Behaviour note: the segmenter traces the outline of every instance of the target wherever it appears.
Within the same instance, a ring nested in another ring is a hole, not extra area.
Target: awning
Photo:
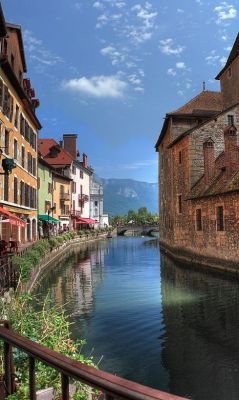
[[[41,214],[43,215],[38,215],[38,219],[42,221],[53,223],[57,224],[57,223],[61,222],[58,219],[54,218],[49,215],[49,216],[45,214]]]
[[[88,218],[77,218],[76,222],[74,223],[79,224],[97,224],[98,222],[99,221]]]
[[[3,215],[7,217],[9,223],[12,225],[23,227],[25,227],[26,223],[26,222],[21,219],[15,215],[16,214],[11,213],[2,207],[0,207],[0,216]]]

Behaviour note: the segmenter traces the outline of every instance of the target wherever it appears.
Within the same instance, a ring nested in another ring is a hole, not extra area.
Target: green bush
[[[39,251],[34,249],[31,249],[27,251],[26,252],[24,256],[24,258],[25,258],[31,262],[33,266],[37,266],[40,263],[41,259],[41,255]]]
[[[13,330],[22,335],[34,341],[69,357],[82,362],[88,365],[95,366],[92,357],[84,357],[79,351],[86,342],[83,340],[73,341],[70,336],[70,325],[63,309],[58,309],[52,306],[48,297],[38,312],[32,306],[37,300],[26,294],[18,295],[11,293],[10,295],[11,299],[10,304],[4,304],[0,299],[0,318],[6,320],[10,321]],[[28,382],[28,356],[14,348],[14,359],[15,373],[18,389],[16,393],[8,397],[9,400],[25,400],[29,399]],[[57,394],[56,399],[60,399],[60,389],[61,385],[59,372],[47,366],[40,362],[36,362],[36,386],[37,390],[43,389],[52,386],[57,390]],[[82,400],[87,400],[86,386],[79,383],[75,383],[78,391],[74,398],[79,399],[80,393],[86,395],[81,397]],[[0,363],[0,368],[3,363]]]
[[[58,242],[56,238],[50,238],[49,240],[49,244],[52,249],[58,246]]]

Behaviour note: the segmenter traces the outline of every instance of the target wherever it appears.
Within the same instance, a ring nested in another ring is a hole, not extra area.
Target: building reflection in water
[[[40,300],[44,298],[48,294],[54,304],[59,308],[63,306],[72,320],[79,317],[87,320],[90,316],[95,304],[95,291],[103,280],[104,272],[104,256],[107,248],[104,242],[86,246],[81,249],[75,249],[68,253],[66,257],[52,266],[50,271],[43,277],[35,293]]]
[[[162,353],[163,363],[169,373],[169,391],[176,394],[189,397],[195,400],[237,400],[239,395],[239,279],[228,279],[221,275],[217,275],[204,271],[184,268],[165,256],[161,254],[161,288],[164,320],[166,329]]]

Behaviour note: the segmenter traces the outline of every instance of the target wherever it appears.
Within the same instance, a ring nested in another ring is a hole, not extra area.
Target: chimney
[[[209,185],[215,173],[215,155],[214,146],[214,142],[211,138],[209,139],[203,143],[204,163],[204,174],[205,184],[206,186]]]
[[[64,134],[63,137],[63,147],[72,157],[75,161],[77,158],[77,134]]]
[[[86,154],[84,152],[83,155],[83,167],[87,168],[87,160],[88,158]]]
[[[237,130],[235,126],[233,125],[228,125],[224,130],[224,145],[225,149],[224,151],[225,157],[226,177],[227,179],[231,178],[234,173],[239,169],[239,156],[237,142]]]

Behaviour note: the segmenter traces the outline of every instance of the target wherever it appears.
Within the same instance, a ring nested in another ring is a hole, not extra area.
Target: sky
[[[40,0],[2,0],[5,19],[9,22],[21,25],[24,38],[24,44],[29,77],[41,104],[37,113],[43,127],[39,137],[61,139],[64,133],[78,133],[78,150],[88,155],[89,164],[93,167],[97,175],[106,178],[127,178],[150,182],[158,182],[157,155],[154,147],[163,124],[165,113],[175,110],[202,91],[204,80],[206,85],[206,90],[219,90],[219,83],[214,79],[225,63],[238,32],[239,2],[235,0],[228,1],[202,0],[153,0],[149,1],[129,0]]]

